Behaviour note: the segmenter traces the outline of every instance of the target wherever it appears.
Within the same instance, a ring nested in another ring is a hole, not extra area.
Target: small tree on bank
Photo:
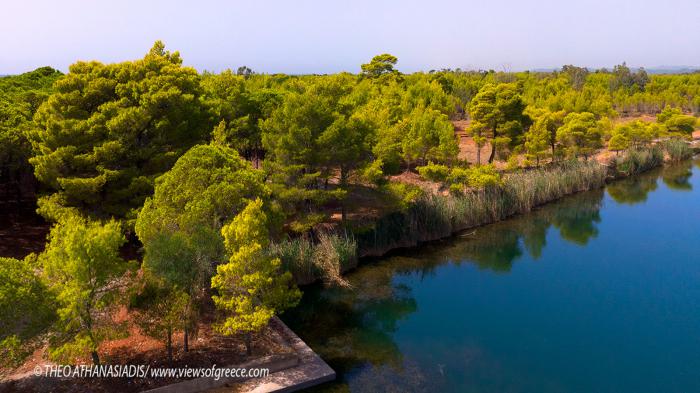
[[[222,335],[232,335],[238,333],[245,333],[246,351],[249,356],[252,352],[251,343],[251,335],[263,329],[274,315],[297,304],[301,296],[300,291],[292,284],[292,275],[288,272],[281,273],[281,259],[269,257],[265,252],[269,243],[266,216],[263,210],[263,203],[259,198],[252,202],[229,224],[222,228],[226,249],[230,255],[229,262],[218,266],[216,275],[212,278],[211,285],[218,295],[212,296],[215,305],[226,317],[214,327]]]
[[[70,216],[52,228],[46,250],[39,257],[44,267],[44,272],[51,288],[55,292],[58,305],[58,327],[61,335],[50,351],[52,358],[72,359],[89,351],[94,364],[99,364],[98,347],[105,338],[113,324],[107,311],[114,305],[117,293],[116,280],[126,272],[127,264],[119,255],[119,248],[126,241],[118,222],[110,221],[106,223],[92,222],[76,216]]]

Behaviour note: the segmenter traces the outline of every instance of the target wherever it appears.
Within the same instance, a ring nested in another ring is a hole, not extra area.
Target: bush
[[[454,168],[450,174],[448,180],[452,185],[456,184],[477,189],[484,189],[498,187],[502,185],[502,176],[493,165],[489,164],[490,165],[481,165],[468,168]]]
[[[377,159],[371,163],[366,166],[362,171],[362,178],[368,182],[377,185],[383,184],[386,180],[382,169],[383,165],[383,161],[381,159]]]
[[[447,166],[439,164],[434,164],[433,162],[429,162],[429,164],[425,166],[418,167],[416,168],[420,175],[424,178],[432,181],[439,182],[445,182],[449,176],[450,170]]]
[[[405,210],[420,197],[425,193],[420,187],[410,184],[398,182],[389,182],[381,187],[382,191],[390,198],[390,203],[396,208],[400,210]]]

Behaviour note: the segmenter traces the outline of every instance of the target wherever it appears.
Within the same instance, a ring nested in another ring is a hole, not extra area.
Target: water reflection
[[[632,205],[645,202],[649,193],[657,189],[657,181],[656,177],[646,176],[637,177],[621,180],[607,186],[607,191],[611,198],[618,203]]]
[[[662,172],[662,180],[670,189],[681,191],[692,191],[692,186],[690,182],[690,179],[692,175],[692,161],[687,161],[676,165],[664,168]]]
[[[508,273],[515,262],[527,252],[534,259],[539,258],[546,245],[546,237],[550,227],[558,230],[562,238],[577,244],[584,244],[597,235],[596,223],[600,221],[599,211],[604,192],[600,190],[569,197],[556,204],[547,205],[525,216],[479,228],[447,241],[435,243],[366,265],[349,276],[352,288],[324,288],[317,286],[307,288],[301,305],[285,316],[285,320],[325,359],[333,366],[342,378],[349,379],[362,391],[386,391],[382,387],[391,386],[398,391],[435,391],[442,384],[447,383],[438,364],[434,369],[421,368],[409,358],[405,358],[393,339],[399,322],[418,309],[411,288],[393,279],[398,275],[414,275],[420,279],[433,274],[436,268],[447,263],[460,264],[469,263],[495,272]],[[325,391],[345,391],[350,388],[341,382],[321,388]],[[479,356],[478,349],[462,349],[466,360]]]
[[[535,260],[539,259],[546,244],[546,236],[550,228],[555,228],[563,239],[579,245],[584,245],[598,234],[596,225],[600,220],[599,210],[602,204],[603,190],[597,190],[568,197],[555,204],[546,205],[528,215],[484,227],[468,234],[462,235],[458,240],[454,240],[443,254],[455,263],[473,263],[482,269],[487,269],[497,272],[509,272],[514,262],[526,252]]]
[[[606,187],[608,193],[614,201],[618,203],[632,205],[645,202],[649,193],[655,191],[658,186],[658,178],[660,177],[663,183],[670,189],[680,191],[692,191],[691,179],[693,162],[700,168],[700,160],[686,161],[670,166],[655,170],[647,174],[614,182]]]
[[[285,321],[338,372],[340,381],[320,387],[321,391],[427,391],[454,390],[454,381],[449,381],[439,362],[430,367],[420,366],[410,354],[411,344],[404,344],[400,349],[395,340],[400,322],[419,309],[411,287],[396,277],[407,276],[420,280],[435,273],[438,268],[447,264],[462,265],[467,264],[496,273],[507,274],[518,260],[527,255],[537,261],[547,246],[547,237],[557,232],[562,240],[582,247],[598,236],[598,225],[601,221],[600,211],[604,198],[604,190],[595,190],[565,198],[558,202],[541,207],[527,215],[468,231],[449,240],[429,244],[374,262],[367,263],[348,277],[352,288],[323,288],[319,286],[307,288],[301,305],[284,316]],[[668,188],[674,190],[691,190],[692,161],[682,164],[609,185],[606,190],[614,201],[621,204],[636,204],[645,202],[651,192],[656,190],[659,176]],[[474,375],[485,375],[497,369],[489,370],[489,362],[476,346],[461,343],[454,348],[434,349],[439,353],[448,353],[460,358],[453,363],[481,368]],[[471,372],[464,368],[452,372],[463,374]],[[498,391],[502,386],[491,390]]]

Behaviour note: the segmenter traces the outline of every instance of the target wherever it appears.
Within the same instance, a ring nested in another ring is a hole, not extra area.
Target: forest
[[[697,128],[700,111],[700,74],[652,75],[623,63],[607,71],[567,65],[554,72],[505,72],[450,69],[401,74],[396,56],[381,54],[361,65],[357,74],[291,75],[258,73],[245,66],[219,73],[201,72],[184,65],[180,54],[157,42],[142,59],[111,64],[94,61],[74,63],[66,74],[48,67],[0,79],[0,194],[4,200],[36,204],[37,212],[52,226],[44,248],[21,259],[0,257],[0,357],[18,365],[41,340],[48,340],[50,358],[70,363],[87,356],[96,364],[100,362],[100,344],[117,333],[110,317],[119,306],[128,309],[143,332],[161,341],[172,359],[174,332],[184,332],[184,351],[210,307],[216,310],[215,331],[225,336],[244,335],[249,352],[251,339],[275,316],[296,305],[302,295],[298,285],[318,279],[344,286],[342,272],[361,255],[385,245],[402,245],[398,236],[378,241],[380,230],[394,231],[419,211],[448,212],[427,230],[444,233],[511,215],[557,197],[604,181],[601,159],[628,174],[670,156],[687,157],[686,143]],[[545,184],[560,184],[555,191],[543,186],[526,195],[527,186]]]

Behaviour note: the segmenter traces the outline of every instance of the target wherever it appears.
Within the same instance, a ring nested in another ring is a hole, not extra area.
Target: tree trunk
[[[173,363],[173,359],[172,340],[172,330],[169,328],[167,332],[167,345],[166,343],[167,349],[168,360],[171,365]]]
[[[551,144],[552,158],[552,162],[556,161],[555,160],[555,144],[553,143]]]
[[[344,169],[342,165],[340,168],[340,185],[341,189],[346,190],[347,190],[347,169]],[[342,223],[345,224],[346,220],[346,208],[345,197],[341,202],[341,215]]]
[[[100,363],[99,355],[98,354],[96,350],[94,350],[91,352],[92,360],[94,365],[99,365]]]
[[[252,354],[252,339],[251,334],[252,333],[249,332],[245,333],[245,338],[246,354],[247,356],[251,356]]]
[[[478,144],[476,145],[477,149],[476,155],[477,165],[480,165],[481,157],[481,146]]]
[[[184,352],[188,352],[189,347],[188,344],[189,335],[188,334],[188,329],[184,329],[183,347],[184,351]]]
[[[496,144],[495,140],[497,137],[497,125],[494,125],[493,132],[493,138],[491,142],[492,147],[488,162],[492,163],[495,157],[496,149]]]

